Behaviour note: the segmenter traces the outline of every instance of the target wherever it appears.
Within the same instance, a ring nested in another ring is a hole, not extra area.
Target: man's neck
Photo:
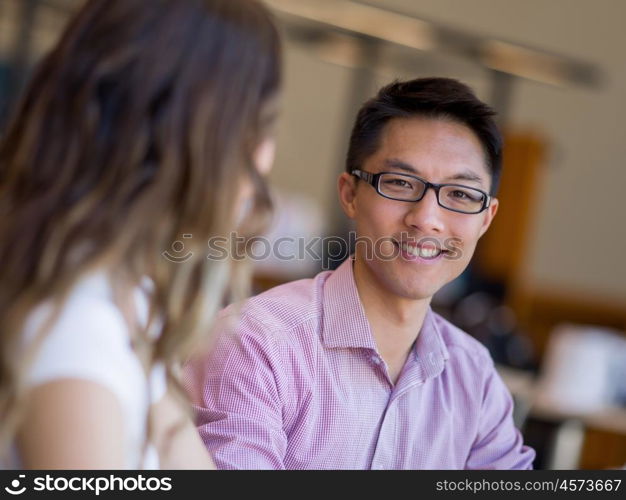
[[[399,365],[403,365],[420,331],[430,304],[430,299],[415,300],[395,295],[382,287],[371,274],[363,262],[356,260],[353,266],[356,287],[379,352],[388,365],[392,381]]]

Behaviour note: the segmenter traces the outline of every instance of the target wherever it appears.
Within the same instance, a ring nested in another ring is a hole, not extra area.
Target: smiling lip
[[[447,250],[431,245],[412,245],[405,243],[396,243],[400,249],[402,255],[405,260],[412,261],[426,262],[431,263],[440,260],[447,252]]]

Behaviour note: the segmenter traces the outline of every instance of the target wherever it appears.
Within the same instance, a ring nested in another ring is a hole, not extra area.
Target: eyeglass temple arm
[[[373,183],[374,174],[356,169],[351,172],[351,174],[371,184]]]

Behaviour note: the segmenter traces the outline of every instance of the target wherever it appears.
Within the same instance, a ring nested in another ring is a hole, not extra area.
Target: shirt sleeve
[[[190,395],[195,413],[197,427],[203,441],[219,469],[284,469],[284,459],[287,446],[287,436],[283,429],[283,405],[281,394],[280,372],[281,368],[279,347],[272,334],[250,320],[243,317],[234,332],[221,331],[216,344],[204,358],[192,361],[185,368],[183,382]]]
[[[110,305],[102,301],[92,299],[73,298],[68,302],[52,327],[46,334],[26,375],[26,386],[33,387],[56,380],[71,378],[91,381],[100,384],[114,393],[124,407],[136,388],[132,381],[143,379],[141,366],[131,350],[127,331],[121,315]],[[39,326],[48,315],[42,308],[27,326],[26,331],[27,346],[33,337]]]
[[[464,468],[469,469],[530,470],[536,454],[533,449],[524,445],[521,434],[514,424],[512,416],[513,408],[513,401],[511,395],[499,376],[490,358],[486,363],[489,367],[483,388],[483,398],[477,436]]]

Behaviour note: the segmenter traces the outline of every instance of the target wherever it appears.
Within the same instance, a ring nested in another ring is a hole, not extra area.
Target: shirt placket
[[[380,425],[376,447],[371,464],[371,469],[376,470],[382,470],[398,468],[397,461],[402,444],[397,442],[399,419],[404,417],[399,413],[398,404],[399,398],[408,390],[421,386],[424,382],[423,370],[419,361],[415,353],[411,353],[411,359],[408,360],[398,380],[398,382],[392,389],[387,406]],[[384,372],[384,367],[380,366],[379,369]],[[383,364],[381,359],[379,364]]]

